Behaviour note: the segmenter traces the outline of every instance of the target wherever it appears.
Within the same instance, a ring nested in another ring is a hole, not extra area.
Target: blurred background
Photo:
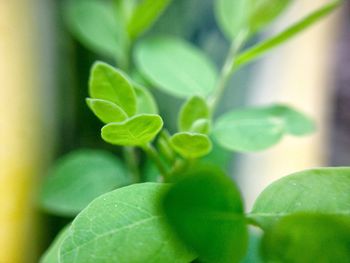
[[[101,124],[88,109],[85,103],[88,76],[91,65],[95,60],[109,61],[108,57],[102,57],[89,50],[71,35],[64,18],[64,0],[0,0],[0,232],[0,263],[35,262],[61,226],[70,221],[70,218],[55,218],[37,210],[36,197],[41,178],[46,175],[50,166],[55,159],[77,148],[91,148],[117,150],[103,142],[99,135]],[[222,151],[222,157],[232,176],[241,187],[248,211],[259,192],[273,180],[299,170],[320,166],[332,165],[343,166],[350,164],[350,4],[347,0],[342,8],[302,34],[257,62],[241,70],[233,77],[220,105],[219,113],[237,107],[249,105],[262,105],[274,102],[286,103],[306,113],[316,121],[319,130],[315,134],[304,138],[285,138],[280,144],[262,153],[232,155]],[[146,35],[164,33],[183,37],[203,49],[220,67],[230,45],[217,28],[213,12],[213,0],[175,0]],[[266,31],[255,37],[251,44],[264,37],[274,34],[323,4],[327,0],[297,1]],[[152,88],[153,93],[158,100],[161,114],[171,132],[175,129],[177,112],[182,102]]]

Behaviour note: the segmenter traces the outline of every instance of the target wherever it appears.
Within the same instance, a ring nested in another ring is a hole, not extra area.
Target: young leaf
[[[206,135],[202,134],[185,132],[180,132],[182,133],[176,133],[176,134],[172,136],[170,141],[173,148],[176,152],[183,156],[183,157],[192,159],[193,158],[198,158],[203,156],[207,154],[211,151],[212,147],[212,144],[210,140]]]
[[[206,119],[199,119],[194,122],[189,130],[190,132],[194,133],[209,134],[209,133],[211,129],[211,124],[210,120]]]
[[[123,50],[125,49],[126,41],[125,37],[123,35],[123,30],[117,22],[111,5],[103,1],[93,0],[85,1],[87,0],[82,0],[78,1],[66,1],[68,2],[65,9],[65,18],[69,29],[81,43],[92,50],[105,56],[116,57],[120,60],[124,60]]]
[[[314,12],[303,19],[282,32],[275,36],[267,40],[256,45],[239,55],[235,61],[233,68],[236,69],[253,60],[257,58],[271,49],[282,44],[310,26],[317,22],[330,13],[343,1],[340,0],[334,0]]]
[[[115,156],[107,152],[98,150],[78,150],[68,154],[56,162],[49,175],[44,179],[40,195],[40,204],[43,209],[51,213],[64,216],[74,216],[89,204],[95,198],[118,187],[125,185],[128,181],[123,163]]]
[[[42,256],[39,262],[40,263],[60,263],[59,258],[59,250],[63,240],[69,235],[70,225],[64,227],[59,233],[50,246],[47,250]]]
[[[213,133],[214,137],[221,146],[232,151],[240,151],[244,152],[251,151],[260,151],[272,146],[280,141],[284,132],[284,122],[282,119],[270,114],[271,113],[265,111],[264,108],[247,108],[249,109],[238,110],[227,113],[219,118],[214,127]]]
[[[232,263],[239,262],[244,257],[247,247],[248,232],[243,213],[243,207],[241,197],[237,188],[229,178],[224,175],[221,171],[213,168],[199,168],[193,170],[177,183],[173,185],[163,199],[163,207],[167,220],[176,232],[181,240],[197,253],[201,262],[209,262]]]
[[[102,122],[106,123],[115,122],[119,122],[123,121],[128,118],[128,117],[124,110],[122,109],[117,105],[111,102],[106,100],[96,99],[87,98],[86,101],[89,107],[93,112]]]
[[[63,242],[60,251],[60,255],[61,263],[104,263],[102,262],[114,263],[127,262],[184,263],[190,262],[194,257],[177,239],[169,230],[164,218],[160,212],[159,197],[168,189],[168,185],[153,183],[146,183],[142,184],[136,184],[116,190],[102,196],[91,203],[85,210],[80,213],[72,223],[70,235]]]
[[[338,168],[323,168],[308,170],[296,173],[283,178],[273,183],[263,191],[257,199],[250,215],[256,222],[259,225],[266,229],[275,223],[281,217],[297,212],[313,212],[337,215],[350,218],[350,168],[344,167]]]
[[[350,262],[350,222],[331,215],[316,214],[298,213],[286,217],[282,219],[269,231],[267,231],[263,239],[262,247],[263,254],[267,262],[311,263],[309,262],[331,263],[335,262],[340,263],[346,263]]]
[[[128,146],[142,146],[153,140],[158,133],[161,129],[163,125],[163,121],[159,115],[149,114],[140,114],[126,120],[126,121],[118,123],[111,123],[104,126],[101,134],[103,139],[107,142],[115,145]]]
[[[154,85],[168,93],[178,97],[186,98],[196,95],[206,96],[213,90],[217,76],[217,71],[213,63],[197,48],[182,40],[172,37],[155,37],[143,41],[136,46],[135,55],[136,62],[139,69]]]
[[[228,0],[215,0],[215,13],[218,23],[225,34],[229,39],[234,39],[240,32],[245,31],[249,29],[249,15],[250,5],[249,1],[245,0],[234,0],[236,1]]]
[[[129,116],[133,116],[136,112],[137,108],[136,96],[133,87],[130,82],[124,74],[120,71],[105,63],[101,62],[96,62],[93,66],[91,72],[91,76],[89,82],[89,93],[92,98],[98,99],[107,100],[116,104],[124,110]]]
[[[210,110],[206,102],[203,98],[198,96],[194,96],[189,99],[182,107],[180,111],[179,117],[179,121],[178,125],[180,131],[190,131],[192,126],[194,122],[200,119],[206,119],[210,118]]]
[[[158,107],[156,102],[152,94],[145,88],[139,85],[134,85],[135,90],[137,99],[137,114],[147,113],[150,114],[158,114]]]
[[[127,27],[130,38],[134,39],[153,25],[156,20],[169,4],[170,4],[171,0],[143,0],[134,8],[133,13],[128,23]]]

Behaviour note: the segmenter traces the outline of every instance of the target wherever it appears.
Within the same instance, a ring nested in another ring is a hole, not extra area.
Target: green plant
[[[82,43],[96,52],[114,58],[118,69],[99,61],[92,66],[89,84],[90,97],[86,101],[93,113],[105,124],[101,131],[102,140],[124,148],[124,162],[113,155],[102,151],[82,150],[71,154],[57,163],[50,176],[44,181],[40,202],[45,210],[60,215],[76,216],[72,223],[64,229],[42,259],[42,263],[103,262],[191,262],[195,260],[202,262],[241,262],[247,252],[249,236],[248,225],[255,225],[265,231],[261,241],[262,259],[268,262],[350,262],[350,168],[319,168],[290,175],[270,185],[259,197],[251,213],[245,213],[239,191],[233,182],[216,165],[206,165],[202,158],[210,153],[216,144],[231,151],[249,152],[263,150],[277,143],[286,135],[302,136],[314,132],[314,124],[309,118],[296,110],[285,105],[274,105],[234,110],[213,119],[214,113],[229,79],[236,70],[315,23],[338,6],[342,1],[332,1],[279,34],[245,50],[245,42],[272,21],[293,1],[287,0],[215,0],[215,12],[220,27],[232,44],[226,60],[220,72],[201,50],[181,39],[161,36],[139,39],[142,34],[151,26],[170,2],[165,0],[117,0],[113,2],[92,1],[69,1],[66,16],[70,29]],[[171,135],[164,126],[155,100],[146,86],[153,86],[167,93],[186,100],[178,116],[178,132]],[[145,167],[140,171],[141,160]],[[258,253],[256,247],[251,253]]]

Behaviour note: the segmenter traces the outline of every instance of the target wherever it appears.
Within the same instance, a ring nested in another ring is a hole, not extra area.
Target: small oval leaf
[[[350,168],[346,167],[340,168],[321,168],[303,171],[285,177],[273,183],[269,186],[260,194],[255,203],[252,211],[251,216],[258,224],[264,228],[268,228],[280,218],[295,212],[313,212],[337,215],[350,218]]]
[[[178,125],[180,131],[190,131],[192,126],[194,122],[200,119],[206,119],[210,118],[210,110],[206,102],[203,98],[198,96],[194,96],[189,99],[182,107],[180,111],[179,117],[179,121]]]
[[[220,117],[216,123],[214,129],[214,137],[225,148],[236,151],[258,151],[270,147],[279,142],[284,134],[289,134],[297,136],[302,136],[314,132],[315,126],[313,122],[310,118],[290,107],[280,104],[268,106],[248,108],[227,113]]]
[[[40,194],[40,204],[43,209],[54,214],[66,216],[74,216],[84,208],[94,199],[102,194],[124,185],[128,183],[128,181],[123,163],[115,156],[109,152],[98,150],[88,150],[84,149],[75,151],[68,154],[63,157],[56,162],[49,174],[44,180]]]
[[[229,112],[220,117],[215,124],[213,132],[214,137],[221,146],[230,150],[235,151],[249,152],[250,151],[260,151],[272,146],[280,141],[284,132],[284,122],[279,118],[265,112],[265,111],[258,108],[252,108],[250,109],[246,109]]]
[[[187,263],[195,258],[178,240],[169,229],[160,210],[159,198],[168,188],[166,184],[148,183],[143,183],[121,188],[102,196],[91,203],[85,210],[80,213],[72,223],[70,235],[63,242],[60,251],[60,255],[61,263],[70,263],[74,262],[81,263],[118,263],[122,262],[135,263],[143,262],[166,263]]]
[[[101,134],[103,139],[107,142],[115,145],[128,146],[142,146],[153,140],[159,132],[163,126],[163,121],[159,115],[149,114],[140,114],[126,120],[126,121],[118,123],[111,123],[104,126]]]
[[[99,99],[95,99],[87,98],[86,101],[89,107],[92,111],[102,122],[106,123],[115,122],[119,122],[123,121],[128,118],[127,114],[117,105],[109,101]]]
[[[203,156],[207,154],[211,151],[212,147],[212,144],[210,140],[206,135],[202,134],[185,132],[180,132],[182,133],[177,133],[172,136],[170,140],[172,146],[175,151],[181,155],[186,158],[198,158]]]
[[[173,185],[163,199],[163,208],[168,221],[182,241],[197,253],[201,262],[207,262],[234,263],[239,262],[244,256],[247,249],[248,237],[248,233],[243,210],[243,206],[240,194],[237,188],[231,180],[218,169],[205,167],[197,167],[184,176],[184,178]]]
[[[286,217],[280,220],[273,228],[266,232],[262,244],[262,251],[266,262],[310,263],[311,262],[334,263],[346,263],[350,262],[350,221],[343,220],[335,216],[320,214],[297,213]]]
[[[138,68],[157,88],[161,89],[170,94],[179,97],[186,98],[195,95],[207,96],[214,88],[217,76],[217,70],[211,61],[198,49],[185,41],[172,37],[154,37],[141,42],[136,46],[135,57]]]
[[[130,82],[126,76],[120,71],[105,63],[101,62],[96,62],[93,66],[91,72],[91,76],[89,82],[89,93],[92,98],[98,99],[107,100],[116,104],[122,108],[129,116],[133,116],[136,112],[137,108],[136,95],[134,90]]]

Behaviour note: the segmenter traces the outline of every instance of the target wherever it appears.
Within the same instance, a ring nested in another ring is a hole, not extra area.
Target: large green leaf
[[[213,90],[217,76],[217,70],[211,61],[199,50],[195,47],[184,41],[173,37],[154,37],[141,42],[136,46],[135,57],[138,68],[154,85],[172,95],[185,98],[196,95],[206,96]]]
[[[237,57],[233,66],[233,69],[236,69],[253,60],[257,58],[271,49],[280,45],[314,24],[333,11],[343,1],[339,0],[334,0],[309,15],[300,21],[273,37],[260,43],[245,51]]]
[[[142,184],[137,184],[119,189],[102,196],[91,203],[85,210],[80,213],[72,223],[70,235],[63,241],[60,252],[61,263],[118,263],[122,262],[133,263],[147,262],[152,263],[186,263],[191,261],[194,257],[177,239],[168,228],[160,211],[159,196],[164,194],[168,187],[167,185],[154,183],[146,183]]]
[[[67,2],[65,10],[65,20],[70,30],[81,43],[92,50],[98,53],[115,58],[116,57],[120,60],[124,60],[125,56],[124,51],[126,43],[126,39],[123,35],[123,31],[116,19],[111,5],[104,1],[92,0],[72,0]]]
[[[183,157],[192,159],[193,158],[198,158],[203,156],[207,154],[211,151],[212,147],[212,144],[210,140],[206,135],[202,134],[186,132],[180,132],[182,133],[177,133],[172,136],[170,141],[172,146],[176,152],[183,156]]]
[[[350,168],[344,167],[338,168],[321,168],[303,171],[285,177],[273,183],[263,191],[257,199],[250,215],[261,227],[267,228],[274,224],[279,218],[297,212],[316,212],[328,214],[339,215],[350,218]]]
[[[142,0],[134,7],[132,15],[129,20],[127,27],[129,34],[129,36],[133,39],[138,36],[150,27],[151,27],[156,20],[168,5],[170,4],[171,0]]]
[[[40,259],[39,263],[60,263],[59,258],[59,250],[63,240],[69,235],[69,229],[70,225],[64,227],[57,236],[51,244],[50,246]]]
[[[136,84],[134,84],[137,100],[137,113],[140,114],[144,113],[153,114],[158,114],[158,107],[156,102],[152,94],[144,87],[140,85]]]
[[[263,150],[279,142],[284,134],[289,134],[298,136],[310,134],[315,130],[314,123],[306,116],[292,108],[278,104],[269,106],[248,108],[227,113],[220,117],[215,124],[213,133],[215,138],[221,146],[234,151],[256,151]]]
[[[308,263],[312,262],[325,263],[346,263],[350,262],[350,222],[341,219],[335,216],[319,214],[314,214],[298,213],[286,217],[280,220],[275,227],[266,232],[263,241],[262,251],[267,263],[270,262],[282,263],[286,262],[291,263]]]
[[[153,140],[158,133],[161,129],[163,125],[163,121],[159,115],[151,114],[140,114],[126,120],[126,121],[118,123],[111,123],[104,126],[101,134],[103,139],[107,142],[115,145],[128,146],[142,146]]]
[[[189,99],[182,107],[179,116],[178,126],[180,131],[190,131],[192,126],[197,120],[204,119],[209,119],[210,117],[210,110],[206,102],[202,97],[194,96]]]
[[[215,11],[216,17],[220,26],[229,39],[233,39],[241,32],[249,30],[249,20],[250,4],[248,0],[234,0],[236,1],[228,0],[215,0]]]
[[[237,188],[230,179],[221,172],[213,168],[198,168],[183,176],[186,178],[181,180],[171,187],[168,193],[164,196],[163,207],[167,219],[170,224],[184,243],[197,252],[201,262],[209,262],[232,263],[239,262],[244,257],[247,247],[248,232],[243,212],[243,207],[241,197]]]
[[[96,99],[87,98],[86,101],[89,107],[93,112],[102,122],[106,123],[115,122],[119,122],[123,121],[128,118],[128,117],[124,110],[117,105],[112,102],[106,100]]]
[[[68,154],[56,162],[48,176],[44,178],[40,196],[40,204],[43,209],[51,213],[66,216],[74,216],[84,208],[94,199],[98,196],[128,183],[124,166],[122,162],[115,156],[109,152],[98,150],[78,150]]]
[[[116,104],[124,110],[129,116],[133,116],[136,112],[137,108],[136,94],[132,85],[124,73],[103,62],[96,62],[93,66],[91,72],[89,83],[89,93],[92,98],[98,99],[107,100]]]

